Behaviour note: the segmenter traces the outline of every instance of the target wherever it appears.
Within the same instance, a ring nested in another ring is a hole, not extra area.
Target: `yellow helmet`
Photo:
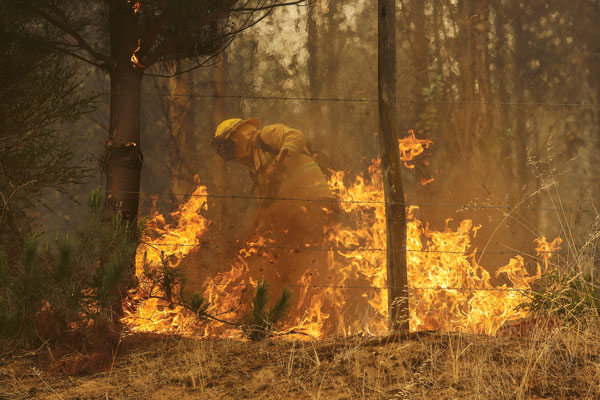
[[[228,138],[231,134],[239,125],[243,120],[239,118],[231,118],[233,119],[228,119],[220,123],[216,129],[215,133],[214,138],[218,140],[224,140]]]
[[[228,119],[219,124],[215,131],[214,140],[224,140],[228,139],[231,134],[240,126],[246,123],[249,123],[253,125],[257,128],[259,127],[259,121],[253,118],[247,120],[243,120],[239,118],[231,118],[233,119]]]

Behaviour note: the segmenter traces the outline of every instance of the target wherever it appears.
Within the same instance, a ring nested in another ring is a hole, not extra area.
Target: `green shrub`
[[[120,310],[122,297],[131,284],[133,262],[137,245],[137,230],[117,216],[108,222],[103,220],[101,213],[102,198],[97,188],[90,196],[89,203],[90,217],[85,227],[72,236],[68,235],[62,237],[57,234],[53,242],[46,242],[44,248],[40,250],[40,238],[35,235],[24,244],[20,258],[9,260],[4,254],[0,258],[0,336],[17,338],[28,343],[51,340],[59,336],[65,329],[98,319],[109,320],[115,317],[114,312]]]
[[[534,289],[527,294],[531,301],[521,306],[535,314],[540,314],[552,317],[557,317],[564,321],[578,323],[583,322],[590,313],[600,314],[600,289],[595,283],[591,276],[582,273],[564,274],[560,274],[556,272],[545,273]]]

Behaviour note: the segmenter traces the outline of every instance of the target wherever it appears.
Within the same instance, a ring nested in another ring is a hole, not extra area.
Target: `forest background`
[[[434,141],[427,152],[403,178],[409,203],[420,206],[419,216],[436,228],[443,228],[447,218],[470,218],[483,226],[474,245],[489,250],[483,264],[493,267],[503,266],[507,258],[498,253],[508,250],[531,251],[535,236],[553,237],[567,231],[582,239],[593,229],[593,209],[599,205],[600,87],[599,6],[594,1],[444,0],[398,0],[398,118],[401,137],[413,129],[417,137]],[[305,132],[323,168],[349,171],[351,176],[364,173],[379,151],[377,105],[377,8],[369,1],[319,1],[310,5],[277,8],[258,25],[240,34],[228,48],[206,65],[183,74],[194,65],[179,63],[151,73],[176,77],[146,76],[142,84],[142,151],[144,158],[141,185],[140,216],[155,207],[162,212],[172,212],[199,183],[208,186],[208,193],[226,196],[211,198],[208,212],[217,236],[227,239],[236,236],[239,221],[251,204],[251,181],[244,167],[220,161],[209,144],[216,125],[227,117],[258,118],[262,124],[281,122]],[[92,189],[105,183],[100,164],[108,127],[110,83],[94,66],[81,65],[81,95],[97,96],[96,108],[60,133],[77,140],[78,157],[92,169],[92,176],[84,185],[72,185],[66,192],[48,191],[36,217],[41,231],[72,230],[85,216],[84,202]],[[555,208],[566,210],[567,227],[558,223]],[[515,205],[520,205],[507,220],[505,210]],[[421,180],[435,180],[423,186]]]

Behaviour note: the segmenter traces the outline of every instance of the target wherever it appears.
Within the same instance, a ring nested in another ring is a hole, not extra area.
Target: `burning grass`
[[[326,282],[313,279],[307,272],[296,282],[291,282],[295,304],[283,332],[302,332],[306,337],[321,338],[327,335],[343,335],[364,334],[383,335],[387,333],[386,225],[382,174],[379,160],[374,160],[366,177],[358,176],[350,181],[342,171],[331,171],[329,186],[339,201],[345,221],[329,228],[326,239],[317,245],[318,250],[327,251]],[[411,331],[434,330],[495,334],[506,321],[517,320],[528,315],[527,311],[517,309],[518,305],[529,300],[524,293],[551,265],[551,254],[560,248],[560,238],[550,242],[543,238],[536,239],[538,255],[531,258],[538,268],[532,275],[528,270],[523,256],[517,255],[496,271],[496,276],[502,276],[509,284],[494,286],[489,271],[479,264],[480,254],[472,244],[479,228],[469,218],[452,225],[449,218],[445,230],[433,230],[416,216],[418,207],[410,206],[408,210],[407,235],[407,256]],[[139,291],[133,295],[134,310],[123,320],[135,331],[166,332],[236,338],[243,337],[240,328],[213,320],[199,325],[193,314],[177,305],[170,305],[142,293],[153,293],[143,283],[145,270],[155,268],[168,259],[174,269],[201,244],[210,222],[200,214],[206,208],[208,192],[200,185],[192,197],[171,215],[177,224],[168,225],[162,215],[156,214],[150,219],[143,243],[138,250],[137,269],[142,284]],[[242,248],[228,271],[212,276],[205,274],[202,290],[212,307],[210,312],[231,319],[237,318],[233,311],[248,287],[254,287],[265,277],[260,275],[261,267],[279,257],[289,263],[302,257],[294,253],[306,253],[312,244],[297,243],[297,252],[277,249],[278,243],[269,238],[259,237]],[[400,142],[404,163],[421,153],[431,142],[418,140],[412,135]]]
[[[458,333],[412,333],[403,338],[391,337],[376,338],[356,337],[308,342],[271,340],[255,343],[226,340],[181,338],[170,336],[132,336],[126,339],[131,350],[127,355],[118,357],[109,371],[86,377],[68,377],[41,371],[45,359],[44,355],[32,355],[19,358],[3,358],[0,367],[0,398],[21,399],[30,398],[149,399],[197,398],[208,399],[428,399],[432,398],[515,399],[596,399],[600,394],[600,343],[598,318],[581,325],[546,323],[539,320],[525,335],[496,337]]]
[[[530,275],[524,268],[522,258],[516,257],[497,271],[507,277],[512,286],[492,286],[490,274],[478,264],[471,242],[478,230],[469,219],[458,223],[457,228],[434,231],[417,219],[410,208],[408,250],[409,271],[412,330],[422,330],[390,337],[381,327],[385,325],[386,291],[367,297],[372,313],[362,321],[343,314],[335,316],[343,329],[341,338],[301,341],[294,335],[284,336],[290,340],[267,339],[255,343],[238,339],[240,328],[217,332],[215,323],[200,325],[184,307],[164,302],[165,298],[139,298],[137,312],[124,319],[134,331],[150,330],[156,333],[134,333],[121,339],[125,354],[114,355],[108,371],[88,376],[73,377],[50,371],[52,363],[46,346],[25,355],[10,351],[0,357],[0,398],[170,399],[175,398],[230,399],[427,399],[431,398],[518,399],[591,399],[600,398],[600,303],[594,274],[593,259],[581,256],[598,248],[597,232],[581,247],[567,234],[567,255],[553,264],[549,255],[560,247],[560,241],[537,240],[537,271]],[[341,225],[327,238],[332,247],[361,247],[361,250],[329,250],[331,265],[341,271],[333,284],[341,286],[358,276],[373,286],[386,286],[384,252],[374,250],[385,246],[385,237],[380,176],[376,162],[368,179],[358,177],[350,186],[344,185],[343,173],[333,173],[332,187],[355,226],[350,230]],[[147,273],[141,266],[151,257],[176,272],[179,263],[197,243],[209,224],[199,213],[206,205],[206,189],[202,188],[172,216],[177,225],[169,226],[159,214],[154,216],[144,241],[162,244],[162,252],[138,252],[138,272]],[[228,273],[206,279],[204,288],[210,302],[221,307],[231,307],[219,301],[227,296],[238,301],[233,288],[256,284],[249,275],[248,258],[270,256],[264,249],[273,243],[264,238],[242,249]],[[296,316],[295,329],[303,329],[318,338],[327,315],[317,301],[324,297],[341,308],[350,293],[325,289],[308,303],[313,307]],[[194,337],[170,336],[164,332],[192,333]],[[515,308],[530,298],[529,308]],[[471,291],[455,289],[463,285],[478,289]],[[427,284],[435,289],[416,289]]]

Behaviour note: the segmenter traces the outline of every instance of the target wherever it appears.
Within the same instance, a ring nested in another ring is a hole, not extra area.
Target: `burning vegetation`
[[[177,281],[181,262],[191,253],[219,245],[203,239],[211,222],[201,214],[207,209],[209,194],[205,186],[199,185],[193,194],[170,217],[171,223],[166,223],[166,217],[156,212],[148,219],[136,259],[136,271],[140,286],[131,294],[129,310],[123,320],[132,331],[169,332],[191,335],[242,338],[245,333],[240,324],[244,300],[264,279],[262,266],[278,258],[294,257],[307,253],[326,253],[326,270],[317,278],[307,273],[293,282],[268,282],[276,289],[289,288],[292,293],[292,306],[283,323],[277,327],[280,333],[303,337],[322,338],[327,335],[384,334],[388,331],[388,298],[386,272],[386,238],[385,209],[380,159],[372,160],[367,176],[356,176],[351,182],[343,171],[330,171],[328,183],[342,210],[341,221],[323,229],[327,234],[323,243],[298,243],[296,247],[282,246],[272,237],[260,236],[242,245],[228,270],[206,275],[202,282]],[[526,292],[541,275],[550,268],[552,253],[559,249],[561,241],[558,237],[549,243],[544,236],[536,240],[535,272],[530,272],[522,255],[517,255],[496,271],[495,276],[507,282],[496,286],[488,270],[479,264],[480,254],[472,244],[479,228],[468,218],[455,224],[449,217],[444,230],[438,231],[432,229],[417,217],[418,206],[407,206],[407,248],[410,315],[409,322],[411,331],[436,330],[495,335],[506,321],[518,320],[527,316],[527,311],[518,307],[528,301]],[[414,168],[409,162],[422,153],[433,142],[417,139],[411,131],[409,136],[399,141],[401,159],[406,167]],[[189,295],[188,287],[199,289],[203,297]],[[164,286],[164,280],[183,283]],[[183,301],[172,300],[175,293]]]

